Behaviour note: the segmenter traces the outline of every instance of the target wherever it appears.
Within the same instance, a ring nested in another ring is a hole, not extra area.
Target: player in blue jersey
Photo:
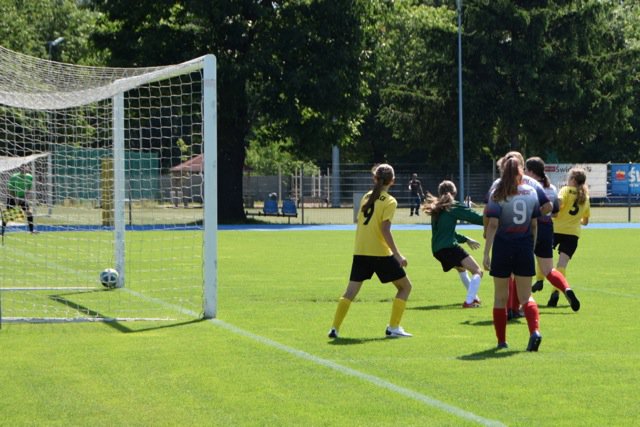
[[[559,202],[557,189],[550,181],[545,172],[545,163],[540,157],[530,157],[525,164],[525,174],[539,182],[552,203],[553,207],[551,214],[544,215],[538,219],[538,231],[536,245],[534,252],[536,256],[538,269],[535,283],[532,287],[532,292],[536,292],[543,289],[543,280],[546,277],[552,285],[565,295],[573,311],[578,311],[580,308],[580,303],[574,292],[569,285],[564,275],[558,270],[553,268],[553,257],[554,229],[551,215],[556,214],[559,210]]]
[[[535,189],[542,215],[547,215],[552,211],[553,206],[544,189],[536,180],[526,175],[522,178],[524,183],[531,186]],[[509,283],[509,298],[507,307],[508,319],[520,318],[524,316],[521,309],[521,305],[518,299],[515,284],[515,282],[512,277]],[[516,151],[510,151],[497,161],[497,168],[502,171],[504,161],[514,157],[523,168],[525,165],[524,158],[520,152]],[[489,196],[501,179],[497,178],[493,183],[485,199],[485,203],[488,203]],[[488,219],[485,217],[484,225],[486,229]]]
[[[530,336],[527,351],[537,351],[542,338],[539,329],[539,315],[538,306],[531,296],[531,285],[535,270],[534,250],[537,233],[537,219],[541,214],[536,190],[523,182],[523,167],[517,158],[509,158],[504,161],[500,180],[495,187],[485,208],[485,215],[488,219],[483,264],[494,279],[495,294],[494,299],[493,320],[499,348],[508,348],[506,340],[507,308],[509,293],[509,277],[514,276],[519,301],[523,303],[524,314],[529,328]]]

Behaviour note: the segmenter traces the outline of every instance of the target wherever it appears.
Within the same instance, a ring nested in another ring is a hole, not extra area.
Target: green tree
[[[54,60],[85,65],[101,65],[105,63],[107,52],[96,48],[92,43],[90,37],[94,30],[100,14],[74,0],[0,0],[0,45],[12,50],[25,54],[42,58],[49,58],[50,53]],[[64,37],[64,43],[51,50],[48,43],[59,37]]]
[[[391,8],[382,15],[378,25],[381,36],[376,42],[375,55],[378,62],[375,79],[378,85],[373,91],[379,98],[379,106],[375,117],[393,134],[387,143],[385,157],[392,159],[438,165],[453,164],[457,156],[457,92],[454,12],[450,9],[408,0],[400,0],[391,4]]]
[[[472,117],[467,122],[467,135],[484,145],[485,150],[497,156],[509,149],[518,149],[529,154],[547,155],[555,152],[562,161],[606,161],[606,153],[619,153],[630,149],[620,134],[630,126],[632,100],[630,76],[625,72],[629,55],[622,32],[611,22],[615,6],[612,2],[580,1],[515,2],[507,0],[467,1],[464,16],[465,46],[465,93],[466,109],[483,113],[480,117]]]
[[[329,156],[331,144],[349,143],[354,128],[353,111],[359,109],[357,68],[359,57],[357,13],[358,2],[345,1],[262,1],[248,0],[212,2],[203,0],[187,2],[161,2],[153,0],[95,0],[94,5],[105,14],[105,22],[95,40],[100,46],[111,50],[111,64],[124,66],[172,63],[213,52],[218,58],[218,88],[219,192],[226,202],[219,204],[220,222],[238,221],[244,218],[242,202],[242,177],[248,141],[252,138],[262,144],[260,127],[267,127],[277,141],[291,141],[290,151],[302,158]]]

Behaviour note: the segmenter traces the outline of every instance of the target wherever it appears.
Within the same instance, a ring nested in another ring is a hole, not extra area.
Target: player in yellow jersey
[[[586,174],[583,168],[575,167],[569,171],[567,185],[561,188],[558,195],[560,205],[560,209],[557,215],[553,220],[554,234],[554,248],[558,246],[559,257],[556,269],[566,277],[566,269],[569,261],[573,256],[577,248],[579,238],[582,226],[588,225],[590,214],[590,202],[586,180]],[[552,293],[547,305],[550,307],[556,307],[559,299],[559,293],[557,290]]]
[[[380,164],[372,169],[374,185],[373,189],[363,196],[358,215],[354,252],[349,282],[345,291],[338,303],[332,326],[328,334],[329,338],[338,338],[338,331],[349,309],[351,303],[357,295],[364,281],[372,278],[374,272],[382,283],[392,282],[397,290],[392,306],[390,321],[385,331],[386,337],[408,337],[412,336],[399,325],[406,306],[406,302],[412,289],[411,283],[404,270],[407,265],[407,260],[398,250],[391,232],[391,223],[397,207],[397,200],[387,192],[394,183],[395,177],[393,168],[387,164]]]

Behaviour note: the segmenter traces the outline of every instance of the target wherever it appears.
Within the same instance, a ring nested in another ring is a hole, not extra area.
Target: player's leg
[[[478,295],[479,288],[483,273],[481,268],[474,258],[471,256],[467,256],[461,262],[463,267],[471,273],[471,277],[469,283],[465,300],[463,307],[478,307],[480,303]]]
[[[470,278],[467,271],[468,270],[463,267],[455,267],[456,271],[457,271],[460,278],[460,280],[466,290],[469,290]]]
[[[362,285],[362,282],[353,281],[349,281],[346,289],[343,295],[339,300],[335,313],[333,322],[329,334],[329,338],[337,338],[340,327],[349,310],[351,303],[357,295]]]
[[[374,271],[374,264],[370,257],[354,255],[352,260],[352,264],[349,281],[346,290],[338,302],[331,329],[328,334],[330,338],[338,338],[338,331],[343,321],[346,316],[352,302],[360,291],[363,281],[372,278]]]
[[[405,331],[400,324],[406,307],[406,303],[412,289],[412,285],[408,277],[405,274],[405,276],[392,282],[397,290],[395,297],[392,304],[392,309],[388,327],[385,332],[386,336],[393,337],[409,337],[413,335]]]
[[[20,206],[23,211],[27,221],[28,228],[31,233],[35,233],[34,227],[33,214],[31,210],[27,201],[25,200],[21,200],[20,202]]]
[[[537,351],[542,339],[539,329],[539,312],[537,304],[531,295],[532,278],[535,274],[535,258],[530,248],[522,247],[516,254],[514,266],[514,272],[515,282],[519,300],[522,302],[523,306],[524,315],[526,319],[529,331],[529,342],[527,347],[527,351]]]
[[[498,343],[498,348],[507,348],[506,336],[507,314],[507,306],[509,294],[509,277],[502,278],[494,276],[494,295],[493,318],[494,329]]]
[[[521,318],[523,316],[521,312],[521,302],[518,296],[515,279],[513,275],[509,279],[508,285],[509,295],[507,305],[508,320]]]

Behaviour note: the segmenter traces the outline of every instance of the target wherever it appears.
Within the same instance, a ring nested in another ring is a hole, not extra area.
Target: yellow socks
[[[399,326],[403,314],[406,306],[406,301],[401,299],[395,298],[393,302],[391,315],[389,323],[389,327],[395,328]]]
[[[338,331],[349,309],[350,305],[352,301],[346,298],[342,297],[339,300],[335,315],[334,317],[333,326]]]

